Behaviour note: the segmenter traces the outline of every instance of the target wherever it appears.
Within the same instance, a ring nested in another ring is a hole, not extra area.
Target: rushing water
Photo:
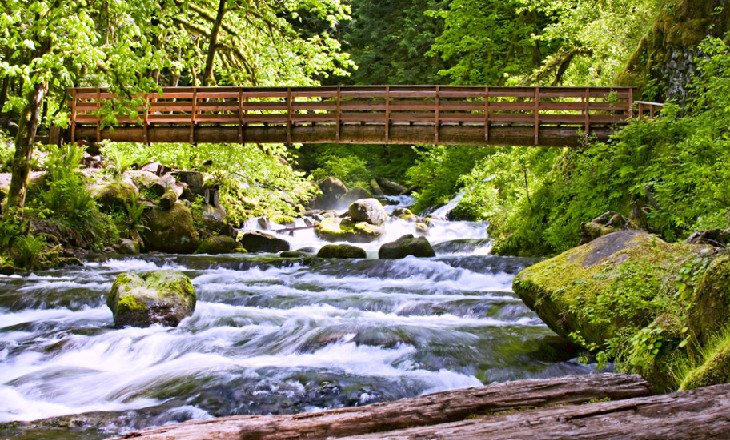
[[[37,438],[96,437],[169,422],[236,414],[282,414],[369,403],[513,379],[587,373],[590,368],[569,360],[574,355],[510,290],[512,278],[529,261],[489,255],[485,224],[435,221],[428,236],[438,249],[437,257],[431,259],[327,261],[313,259],[287,260],[257,256],[159,256],[90,262],[82,267],[44,272],[26,276],[0,277],[0,422],[47,420],[33,423],[34,430],[17,424],[0,425],[0,436],[22,432]],[[164,268],[185,271],[193,280],[198,298],[195,313],[177,328],[115,328],[104,298],[118,273],[129,270],[146,271]],[[295,247],[324,245],[308,229],[286,236]],[[386,241],[413,230],[412,222],[390,221]],[[380,244],[366,246],[372,253]]]

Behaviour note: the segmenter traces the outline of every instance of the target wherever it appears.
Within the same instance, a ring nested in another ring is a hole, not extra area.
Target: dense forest
[[[711,359],[726,365],[730,344],[724,318],[702,316],[691,292],[727,292],[727,257],[687,249],[686,239],[699,231],[719,249],[730,241],[730,9],[722,0],[128,0],[4,0],[0,10],[0,274],[12,274],[82,262],[87,257],[157,251],[175,254],[212,254],[217,245],[230,252],[242,250],[235,233],[246,224],[278,224],[292,231],[314,227],[309,220],[327,221],[316,204],[328,194],[322,183],[336,180],[364,198],[381,195],[385,186],[413,197],[413,205],[400,213],[428,229],[431,213],[450,202],[456,205],[448,214],[448,221],[488,222],[491,255],[549,259],[587,242],[587,227],[601,223],[597,236],[617,229],[605,228],[606,218],[622,220],[622,228],[651,234],[639,246],[658,258],[620,270],[573,268],[566,254],[534,266],[515,282],[515,291],[555,332],[586,350],[586,359],[647,376],[657,390],[674,390],[730,380],[730,375],[694,380]],[[140,118],[141,93],[154,93],[167,86],[251,86],[404,85],[408,84],[515,86],[634,86],[637,100],[664,103],[661,114],[652,119],[635,118],[604,142],[588,136],[578,147],[494,147],[426,145],[260,144],[51,143],[69,134],[69,87],[106,87],[116,95],[99,112],[103,126],[114,126],[117,117]],[[621,298],[605,297],[583,284],[614,281]],[[696,329],[692,322],[712,320],[715,327]],[[580,278],[561,285],[550,284],[562,276]],[[174,170],[173,183],[165,184],[163,170]],[[719,281],[702,278],[715,267]],[[567,323],[569,314],[586,325]],[[185,178],[185,189],[174,190]]]
[[[107,86],[125,96],[167,85],[275,85],[364,84],[615,85],[641,85],[645,100],[672,100],[683,106],[655,124],[637,124],[608,145],[588,144],[583,150],[436,148],[359,147],[307,146],[297,151],[269,150],[290,158],[290,164],[318,176],[335,174],[349,184],[366,186],[374,176],[396,179],[416,190],[418,211],[443,204],[464,188],[471,188],[454,215],[491,220],[499,252],[546,255],[575,245],[577,224],[609,209],[626,212],[651,198],[646,226],[670,239],[687,235],[692,229],[727,225],[727,201],[722,195],[724,144],[703,120],[707,117],[721,128],[723,61],[723,38],[728,15],[719,2],[611,1],[597,3],[572,0],[543,2],[467,0],[420,2],[385,2],[371,1],[246,2],[216,1],[118,2],[9,2],[3,14],[0,108],[5,129],[2,167],[15,173],[5,201],[9,208],[24,206],[27,174],[37,161],[33,152],[36,135],[67,124],[66,89],[72,86]],[[673,179],[657,179],[665,167],[683,159],[691,159]],[[642,149],[641,161],[633,152],[654,132],[663,134]],[[133,109],[134,102],[120,102],[115,114]],[[680,141],[687,146],[682,153],[669,150]],[[700,174],[711,178],[696,179],[703,187],[686,184]],[[701,134],[689,126],[711,130]],[[700,161],[702,157],[713,158],[714,163]],[[702,200],[686,206],[687,199]]]

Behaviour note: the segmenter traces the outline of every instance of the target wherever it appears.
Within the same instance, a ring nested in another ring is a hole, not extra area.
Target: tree
[[[59,0],[7,0],[0,16],[0,77],[2,81],[2,111],[19,120],[11,187],[7,199],[8,206],[22,208],[36,133],[39,126],[62,125],[69,119],[65,109],[66,89],[73,86],[107,86],[128,102],[119,103],[110,116],[126,107],[135,112],[140,103],[131,99],[135,93],[153,91],[164,85],[191,84],[278,84],[315,84],[315,79],[332,73],[344,75],[352,63],[329,32],[348,19],[348,9],[337,0],[304,0],[283,2],[276,0],[129,0],[125,1],[85,0],[70,2]],[[330,24],[321,33],[302,36],[294,24],[299,10],[305,10]]]

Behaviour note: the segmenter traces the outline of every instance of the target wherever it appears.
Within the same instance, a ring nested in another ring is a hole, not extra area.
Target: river
[[[39,272],[23,276],[0,276],[0,437],[51,438],[99,438],[153,425],[236,414],[284,414],[372,403],[514,379],[591,373],[592,368],[574,361],[575,354],[510,291],[513,276],[532,261],[490,255],[485,223],[449,222],[437,211],[428,237],[435,245],[437,256],[429,259],[376,260],[378,245],[413,231],[413,223],[391,219],[386,237],[365,247],[371,258],[363,260],[282,259],[264,255],[187,256],[161,255],[91,261],[79,267]],[[119,272],[146,271],[161,269],[181,270],[193,279],[198,299],[195,313],[176,328],[115,328],[104,298]],[[296,248],[323,246],[310,229],[282,235]],[[35,421],[28,425],[14,422]]]

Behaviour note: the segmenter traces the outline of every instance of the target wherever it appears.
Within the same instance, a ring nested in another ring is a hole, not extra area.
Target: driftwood
[[[524,411],[512,414],[472,419],[459,422],[378,434],[340,438],[340,440],[414,440],[437,439],[542,440],[568,439],[659,440],[689,439],[694,440],[717,439],[730,440],[730,384],[724,384],[683,393],[638,398],[619,401]]]
[[[127,439],[137,438],[165,440],[200,439],[254,439],[259,440],[322,439],[373,433],[380,433],[419,426],[424,427],[462,420],[468,417],[540,407],[579,404],[597,400],[612,400],[646,396],[651,393],[648,384],[638,376],[602,374],[583,376],[568,376],[555,379],[535,380],[525,380],[468,389],[437,393],[399,401],[288,416],[235,416],[209,420],[190,421],[181,424],[148,429],[120,437]]]

